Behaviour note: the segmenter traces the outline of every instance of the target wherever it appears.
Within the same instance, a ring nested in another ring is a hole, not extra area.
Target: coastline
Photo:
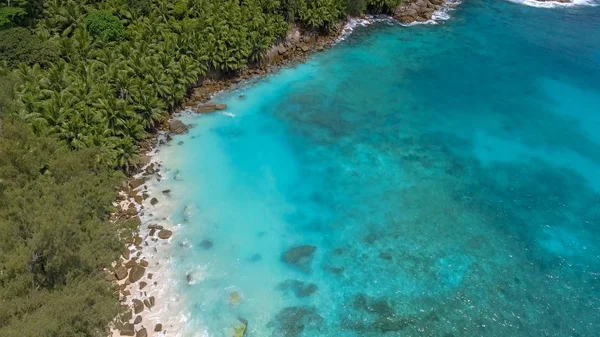
[[[125,217],[139,221],[138,229],[119,260],[115,262],[110,273],[118,274],[116,283],[119,287],[119,302],[129,307],[131,313],[124,316],[125,327],[114,323],[110,328],[110,336],[181,336],[186,322],[189,318],[183,301],[174,290],[182,280],[172,279],[170,251],[172,235],[176,236],[179,225],[170,221],[168,199],[166,191],[159,191],[153,182],[162,180],[160,171],[162,162],[160,152],[164,145],[171,140],[170,134],[186,133],[188,126],[180,122],[176,114],[185,113],[209,113],[215,111],[201,111],[215,94],[227,90],[231,90],[241,83],[246,84],[276,72],[283,67],[290,67],[305,61],[314,53],[324,50],[342,41],[350,35],[357,26],[366,26],[378,22],[392,22],[404,26],[410,26],[418,24],[436,24],[449,18],[446,12],[454,9],[461,2],[454,0],[440,1],[433,11],[427,11],[431,16],[425,20],[416,20],[407,24],[389,16],[365,16],[340,22],[329,35],[301,34],[297,27],[292,26],[291,33],[282,41],[271,48],[265,55],[263,62],[247,68],[234,75],[229,75],[213,72],[201,79],[190,95],[181,105],[162,126],[160,130],[141,146],[142,164],[138,172],[127,180],[116,204],[120,210],[114,217]],[[141,277],[130,277],[142,268]],[[160,235],[161,230],[168,234]]]

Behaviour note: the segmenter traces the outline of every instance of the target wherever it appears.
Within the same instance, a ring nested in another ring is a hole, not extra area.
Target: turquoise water
[[[184,121],[195,125],[188,135],[178,136],[161,150],[165,177],[158,188],[172,190],[170,197],[160,196],[161,204],[170,206],[170,220],[182,225],[173,238],[174,278],[180,281],[177,289],[191,315],[186,325],[187,336],[232,336],[239,317],[248,321],[247,337],[420,336],[598,336],[600,329],[600,7],[541,9],[498,0],[469,0],[442,25],[404,27],[384,24],[359,29],[346,41],[300,65],[215,98],[228,104],[227,114],[184,116]],[[312,259],[306,251],[299,264],[286,263],[282,257],[289,248],[314,244]]]

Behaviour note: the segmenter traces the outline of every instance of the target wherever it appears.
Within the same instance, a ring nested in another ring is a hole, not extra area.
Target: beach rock
[[[153,308],[155,304],[155,297],[153,296],[152,295],[149,299],[150,304]]]
[[[135,189],[142,185],[143,185],[144,181],[143,179],[133,179],[128,182],[130,189]]]
[[[136,333],[135,337],[145,337],[149,336],[147,334],[147,330],[144,328],[141,329],[136,332]]]
[[[307,52],[310,51],[311,48],[307,45],[301,45],[301,47],[300,47],[303,52]]]
[[[137,265],[133,267],[132,267],[129,273],[129,278],[128,280],[132,283],[134,283],[138,281],[144,276],[145,272],[145,268],[141,266]]]
[[[222,110],[226,109],[227,105],[225,104],[216,104],[208,103],[206,104],[201,104],[196,107],[196,112],[199,113],[208,113],[213,112],[217,110]]]
[[[143,241],[143,239],[139,236],[135,236],[134,239],[133,244],[137,246],[141,245],[141,244]]]
[[[136,314],[136,315],[144,311],[144,305],[142,301],[138,299],[133,299],[133,304],[134,314]]]
[[[213,242],[209,240],[205,239],[200,242],[200,247],[204,249],[209,249],[213,247]]]
[[[155,325],[154,330],[155,332],[159,332],[162,331],[162,324],[159,323]]]
[[[151,164],[145,169],[145,173],[149,175],[151,175],[155,173],[156,173],[155,167],[153,162],[152,164]]]
[[[303,245],[301,246],[294,247],[288,250],[283,254],[282,259],[284,262],[292,265],[304,271],[309,271],[310,267],[313,257],[315,250],[316,252],[317,247],[313,245]]]
[[[115,273],[111,273],[108,271],[106,271],[104,279],[109,282],[113,282],[117,280],[114,274]]]
[[[117,280],[122,280],[126,278],[128,273],[126,266],[120,265],[115,270],[115,276]]]
[[[134,259],[132,259],[127,262],[126,261],[125,267],[129,269],[132,268],[137,265],[137,261]]]
[[[148,267],[148,263],[149,265],[148,261],[144,260],[141,260],[139,264],[140,266],[144,267]]]
[[[150,200],[150,204],[153,206],[157,204],[158,204],[158,199],[155,197],[154,197]]]
[[[152,225],[148,225],[148,229],[152,229],[161,230],[164,228],[162,225],[150,224]]]
[[[142,321],[142,317],[143,316],[140,315],[136,316],[136,317],[133,323],[134,325],[137,324],[141,323]]]
[[[153,277],[153,273],[149,273],[147,276],[147,278],[151,280]]]
[[[159,238],[164,239],[169,239],[172,235],[172,231],[164,229],[163,229],[159,231],[158,236]]]
[[[135,332],[134,325],[130,323],[127,323],[123,325],[120,330],[120,335],[123,336],[134,336],[135,334]]]
[[[183,134],[187,132],[189,127],[182,122],[178,120],[175,120],[170,123],[169,130],[171,132],[174,134]]]
[[[142,204],[143,200],[143,196],[137,195],[133,197],[134,201],[138,204]]]
[[[140,290],[141,290],[147,286],[147,283],[143,281],[141,281],[139,285],[140,286]]]

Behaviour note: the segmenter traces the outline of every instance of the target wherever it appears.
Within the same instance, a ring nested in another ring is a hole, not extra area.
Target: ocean
[[[231,337],[247,321],[246,337],[495,336],[598,336],[600,329],[600,6],[600,2],[581,1],[575,6],[509,0],[467,0],[439,24],[403,26],[386,21],[355,29],[344,41],[298,65],[218,94],[213,101],[229,105],[224,112],[206,115],[184,114],[179,118],[193,127],[158,150],[162,180],[151,185],[159,201],[145,221],[176,227],[168,252],[169,303],[183,316],[181,336]]]

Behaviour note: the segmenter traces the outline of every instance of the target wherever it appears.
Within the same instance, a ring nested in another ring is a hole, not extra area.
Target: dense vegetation
[[[119,244],[117,229],[125,226],[107,221],[107,213],[122,174],[116,168],[126,172],[138,164],[138,145],[167,118],[170,111],[179,105],[197,81],[211,69],[234,72],[260,60],[269,47],[287,34],[291,23],[315,32],[325,32],[346,15],[369,12],[390,12],[400,0],[112,0],[105,1],[64,0],[1,0],[0,7],[0,234],[0,336],[102,336],[109,322],[119,310],[112,288],[99,271],[118,256]]]

